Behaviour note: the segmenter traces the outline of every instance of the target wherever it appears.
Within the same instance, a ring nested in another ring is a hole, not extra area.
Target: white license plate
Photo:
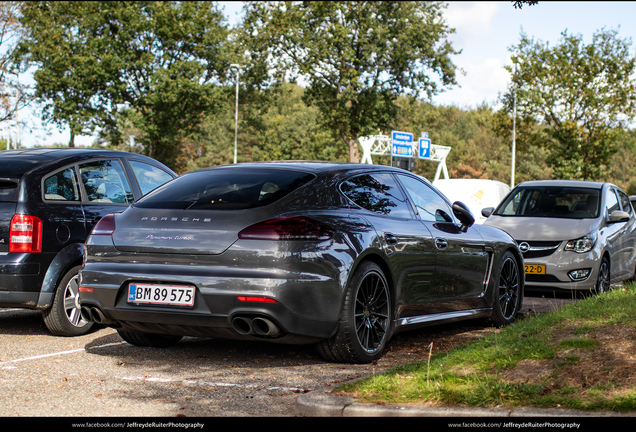
[[[127,299],[129,303],[166,305],[187,306],[194,306],[195,287],[193,286],[154,284],[146,284],[130,283],[128,289],[128,297]]]

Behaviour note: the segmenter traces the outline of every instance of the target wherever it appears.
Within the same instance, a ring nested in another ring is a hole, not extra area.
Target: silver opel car
[[[526,291],[544,291],[563,292],[568,290],[602,292],[608,290],[611,284],[634,276],[636,252],[636,218],[628,196],[614,184],[582,181],[557,181],[548,180],[520,183],[496,209],[484,208],[482,214],[488,217],[484,224],[502,229],[515,239],[524,257]]]

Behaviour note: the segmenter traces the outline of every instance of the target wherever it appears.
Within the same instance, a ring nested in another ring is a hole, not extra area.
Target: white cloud
[[[504,90],[509,80],[509,73],[503,68],[504,62],[499,58],[487,58],[476,64],[471,65],[465,77],[461,77],[463,81],[477,92],[489,94]]]
[[[461,34],[463,38],[478,34],[491,33],[495,24],[494,19],[495,15],[502,6],[502,2],[450,2],[444,14],[448,25],[457,30],[457,34]]]
[[[433,98],[434,103],[444,105],[456,105],[462,108],[473,108],[485,102],[492,106],[496,104],[500,93],[505,92],[510,78],[508,73],[503,67],[507,59],[493,58],[486,58],[473,61],[463,62],[460,66],[466,71],[466,75],[457,75],[458,84],[462,87],[456,87]]]

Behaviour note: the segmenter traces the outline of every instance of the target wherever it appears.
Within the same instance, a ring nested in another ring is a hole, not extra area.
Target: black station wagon
[[[46,326],[53,334],[67,336],[79,335],[88,332],[93,323],[82,318],[78,298],[78,275],[82,262],[84,242],[95,224],[106,214],[120,212],[147,193],[177,176],[171,169],[149,157],[131,153],[94,149],[63,148],[59,149],[33,149],[0,151],[0,307],[15,307],[42,310]]]

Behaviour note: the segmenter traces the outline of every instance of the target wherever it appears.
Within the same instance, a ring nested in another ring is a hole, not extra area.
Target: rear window
[[[523,187],[515,189],[498,208],[494,214],[502,216],[524,216],[580,219],[583,218],[595,218],[599,216],[600,190],[587,188],[563,187],[546,186],[544,187]]]
[[[18,182],[17,180],[9,179],[0,179],[0,202],[17,202]]]
[[[248,209],[268,205],[278,200],[312,180],[316,177],[310,173],[288,170],[272,169],[236,168],[193,172],[180,177],[142,198],[135,206],[141,208],[228,210]]]

